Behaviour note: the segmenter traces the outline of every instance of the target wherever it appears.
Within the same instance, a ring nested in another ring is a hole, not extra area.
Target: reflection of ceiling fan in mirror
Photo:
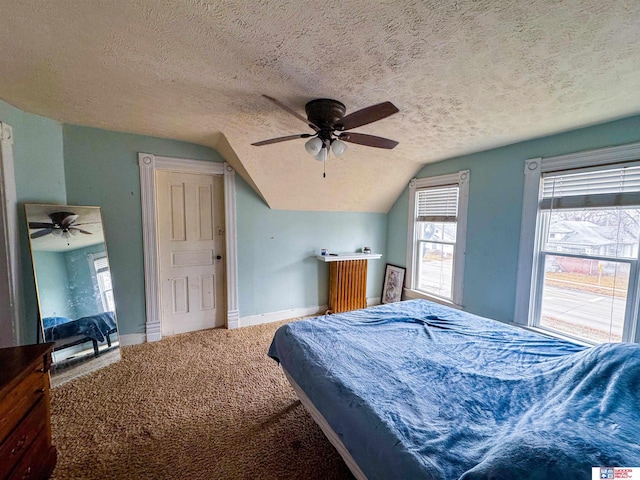
[[[48,214],[48,215],[51,220],[51,223],[41,222],[29,222],[29,229],[42,229],[31,234],[30,238],[34,239],[42,237],[49,234],[60,235],[67,239],[71,235],[79,233],[89,235],[93,234],[89,232],[78,227],[90,223],[77,223],[78,215],[71,212],[56,212]],[[98,222],[89,222],[92,223],[100,223]]]
[[[346,150],[347,146],[344,142],[354,143],[366,146],[387,149],[393,149],[399,142],[385,138],[361,133],[346,131],[372,123],[385,118],[398,112],[398,108],[390,102],[385,102],[367,107],[346,115],[346,106],[339,101],[331,99],[318,99],[308,102],[305,107],[307,118],[304,117],[274,98],[264,95],[270,101],[308,125],[315,132],[280,137],[253,143],[254,146],[262,146],[300,138],[309,138],[305,145],[306,151],[320,161],[326,160],[330,149],[336,156],[340,156]]]

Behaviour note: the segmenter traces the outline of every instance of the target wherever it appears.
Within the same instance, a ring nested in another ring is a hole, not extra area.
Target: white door
[[[224,216],[222,176],[214,175],[180,173],[158,170],[156,176],[158,241],[161,282],[162,335],[170,335],[223,326],[225,322],[224,289]]]

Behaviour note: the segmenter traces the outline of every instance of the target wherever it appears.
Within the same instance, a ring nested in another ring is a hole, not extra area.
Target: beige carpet
[[[53,440],[58,450],[58,462],[52,478],[59,479],[353,479],[340,457],[299,402],[276,362],[265,356],[273,334],[282,322],[234,330],[208,330],[167,338],[158,342],[122,348],[122,360],[87,376],[73,380],[52,390],[52,422]]]

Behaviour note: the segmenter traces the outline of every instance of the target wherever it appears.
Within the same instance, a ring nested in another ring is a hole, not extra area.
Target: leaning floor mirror
[[[71,379],[94,371],[120,359],[119,341],[114,298],[100,207],[35,204],[25,204],[26,214],[40,317],[38,321],[39,341],[54,342],[51,371],[52,386],[60,385]]]

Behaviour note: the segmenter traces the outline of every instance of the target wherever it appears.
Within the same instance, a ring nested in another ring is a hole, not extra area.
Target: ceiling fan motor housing
[[[345,132],[345,130],[350,130],[385,118],[399,111],[391,102],[384,102],[358,110],[346,116],[346,106],[341,102],[333,99],[323,98],[311,100],[305,104],[306,119],[301,115],[286,105],[272,97],[265,95],[263,96],[285,111],[306,123],[315,132],[311,134],[306,133],[274,138],[253,143],[254,146],[262,146],[302,138],[312,138],[306,142],[306,146],[313,144],[308,150],[313,156],[317,146],[317,139],[322,141],[322,148],[328,149],[333,145],[339,145],[338,140],[372,147],[393,149],[399,142],[369,134]]]
[[[334,130],[337,123],[345,116],[346,108],[344,104],[336,100],[330,99],[316,99],[309,102],[305,105],[305,109],[308,120],[322,130]]]
[[[73,223],[77,218],[79,216],[71,212],[53,212],[48,215],[49,217],[56,226],[62,228],[67,227]]]

